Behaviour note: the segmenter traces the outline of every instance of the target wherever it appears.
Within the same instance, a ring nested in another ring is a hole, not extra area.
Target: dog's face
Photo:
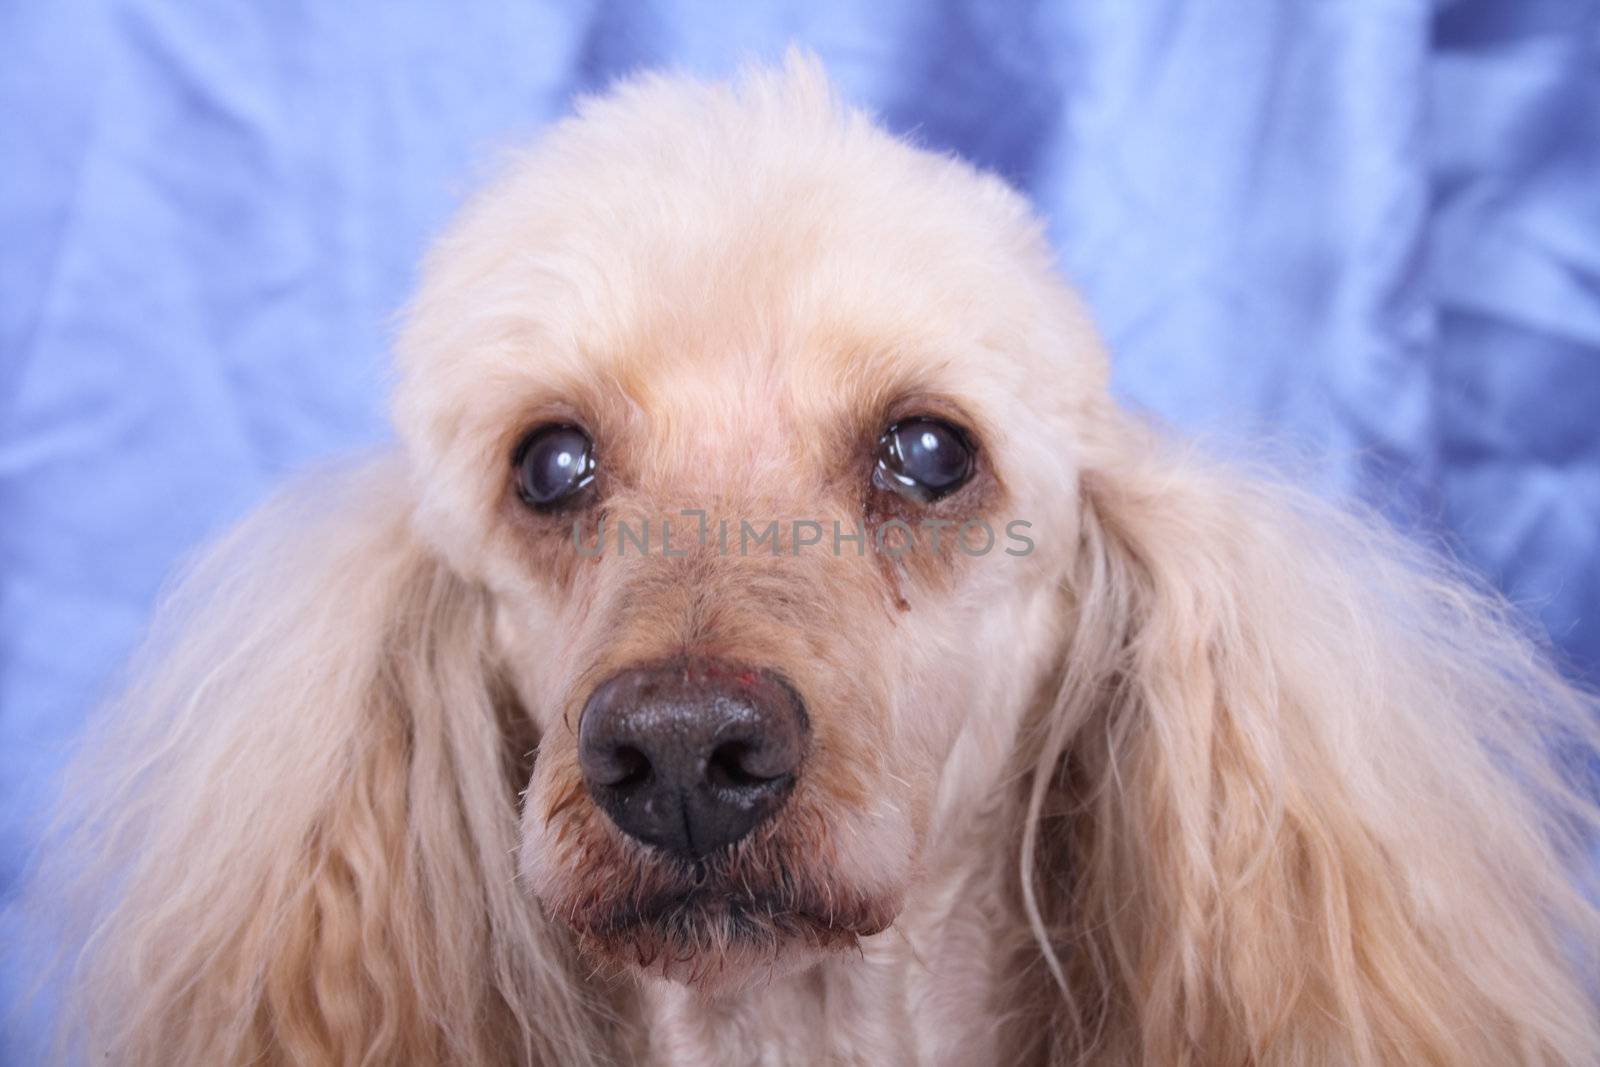
[[[1086,427],[1104,397],[1104,363],[1090,329],[1051,273],[1036,228],[1015,194],[958,163],[913,150],[838,112],[804,70],[741,101],[716,91],[655,82],[589,107],[469,211],[436,253],[403,342],[398,417],[416,466],[420,524],[454,568],[489,588],[496,605],[495,650],[539,738],[522,810],[522,871],[536,898],[597,956],[712,987],[757,967],[785,966],[885,929],[914,888],[943,810],[970,802],[996,777],[1019,710],[1048,673],[1058,578],[1076,546],[1075,474]]]

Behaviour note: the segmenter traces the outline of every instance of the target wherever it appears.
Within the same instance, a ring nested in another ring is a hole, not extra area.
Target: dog
[[[54,863],[33,889],[73,931],[64,977],[69,1050],[113,1064],[1600,1064],[1591,769],[1597,701],[1562,678],[1512,609],[1448,563],[1283,478],[1204,457],[1112,401],[1106,352],[1022,198],[999,179],[896,139],[838,100],[815,60],[797,55],[723,85],[646,75],[582,104],[467,206],[432,252],[397,340],[396,447],[291,488],[223,540],[172,593],[135,675],[75,764]]]

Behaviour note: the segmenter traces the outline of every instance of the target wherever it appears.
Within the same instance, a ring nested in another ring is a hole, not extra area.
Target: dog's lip
[[[799,938],[809,933],[835,937],[867,937],[881,932],[892,924],[895,910],[883,902],[844,914],[818,900],[783,900],[769,892],[744,893],[719,887],[719,881],[704,881],[680,891],[662,893],[641,902],[617,908],[581,924],[586,935],[603,940],[621,940],[642,930],[668,934],[678,927],[695,927],[708,922],[727,923],[726,932],[769,938],[774,934]]]

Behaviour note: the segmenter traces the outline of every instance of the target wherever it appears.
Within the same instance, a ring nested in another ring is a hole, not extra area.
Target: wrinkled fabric
[[[1545,626],[1573,672],[1600,678],[1600,10],[1594,0],[1360,0],[1078,0],[1060,3],[947,0],[701,4],[685,1],[445,5],[60,1],[0,7],[0,892],[13,888],[68,742],[110,688],[173,564],[250,508],[289,471],[385,437],[385,353],[420,252],[485,163],[621,73],[668,64],[716,76],[798,40],[822,55],[845,93],[915,140],[995,169],[1037,201],[1065,269],[1084,290],[1117,356],[1115,387],[1130,402],[1226,451],[1265,435],[1290,454],[1321,453],[1327,489],[1364,498],[1486,573]],[[16,1063],[42,1023],[35,1015],[6,1046]],[[30,963],[12,959],[0,976],[15,987]]]

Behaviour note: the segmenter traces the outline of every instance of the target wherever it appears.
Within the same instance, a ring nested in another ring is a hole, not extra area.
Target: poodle
[[[723,85],[646,75],[582,104],[468,204],[431,253],[397,339],[393,449],[310,478],[266,506],[195,564],[167,599],[146,651],[69,776],[59,839],[32,895],[64,924],[65,1055],[118,1064],[943,1064],[1600,1064],[1593,794],[1596,699],[1563,679],[1512,609],[1445,561],[1271,473],[1202,457],[1112,401],[1106,353],[1022,198],[997,178],[895,138],[837,99],[814,59],[797,55]]]

